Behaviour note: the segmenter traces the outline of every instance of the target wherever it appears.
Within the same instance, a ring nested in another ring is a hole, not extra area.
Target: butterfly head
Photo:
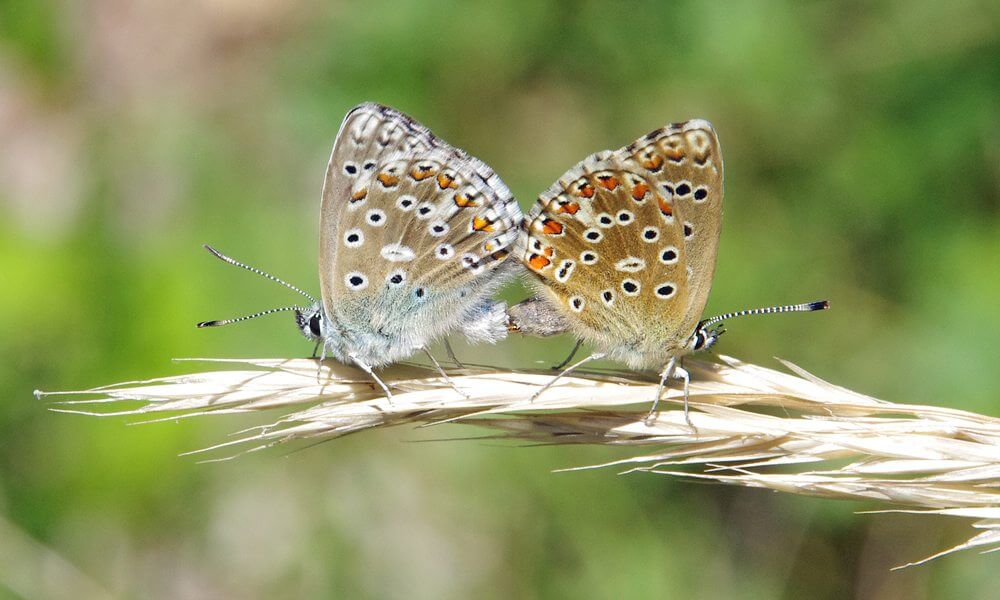
[[[295,322],[302,334],[308,339],[315,342],[322,339],[325,321],[321,307],[317,302],[306,308],[298,308],[294,310]]]

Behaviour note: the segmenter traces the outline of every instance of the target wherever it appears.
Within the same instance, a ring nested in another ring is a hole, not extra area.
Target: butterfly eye
[[[310,332],[316,337],[321,337],[320,314],[319,312],[316,312],[309,320],[308,324]]]

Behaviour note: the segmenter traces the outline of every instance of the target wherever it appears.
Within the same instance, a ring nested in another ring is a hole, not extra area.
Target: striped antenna
[[[752,309],[747,309],[724,314],[702,321],[700,325],[703,328],[727,319],[744,316],[766,314],[792,312],[809,312],[828,309],[830,303],[826,300],[800,304],[765,307]]]
[[[290,307],[275,308],[244,316],[234,318],[201,322],[196,325],[199,328],[221,326],[239,322],[279,312],[292,311],[305,312],[307,309],[297,306],[288,306]]]
[[[317,302],[315,298],[301,289],[286,282],[257,268],[250,266],[225,255],[206,244],[202,246],[219,259],[227,263],[247,270],[297,292],[309,299],[312,303],[316,304]],[[269,314],[268,311],[260,314],[244,317],[237,320],[243,320],[264,314]],[[270,312],[275,312],[283,310],[291,310],[296,307],[289,307],[281,309],[275,309]],[[216,324],[224,324],[221,321]]]

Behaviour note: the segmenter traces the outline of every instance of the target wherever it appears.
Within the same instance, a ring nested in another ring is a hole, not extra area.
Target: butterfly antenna
[[[822,300],[802,304],[775,306],[741,310],[717,316],[704,320],[700,325],[704,328],[727,319],[744,316],[766,314],[792,312],[809,312],[828,309],[830,303],[826,300]]]
[[[288,306],[290,307],[275,308],[244,316],[234,318],[201,322],[197,323],[198,328],[221,326],[236,323],[263,316],[279,312],[294,311],[304,312],[308,309],[298,306]]]
[[[295,291],[303,295],[315,304],[317,302],[315,298],[301,289],[261,270],[236,260],[223,254],[206,243],[203,247],[219,259],[229,264],[240,267]],[[237,320],[243,320],[264,314],[270,314],[268,312],[258,314],[242,318]],[[296,307],[291,307],[282,309],[276,309],[272,312],[283,310],[291,310]],[[225,324],[218,321],[216,324]]]

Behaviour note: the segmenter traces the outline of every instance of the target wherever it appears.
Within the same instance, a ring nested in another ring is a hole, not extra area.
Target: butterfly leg
[[[380,379],[370,366],[358,359],[355,355],[348,355],[354,363],[368,374],[383,390],[390,405],[392,404],[392,394],[387,384]]]
[[[552,370],[560,370],[564,368],[573,358],[581,346],[583,341],[578,339],[575,345],[568,356],[559,364],[551,367]]]
[[[325,361],[326,351],[326,344],[320,341],[321,353],[317,365],[316,380],[318,385],[321,381],[321,374],[323,362]],[[315,356],[315,348],[314,350],[314,358]]]
[[[689,390],[690,376],[688,371],[681,366],[680,361],[680,357],[672,357],[661,373],[660,381],[657,390],[652,406],[645,419],[646,425],[651,424],[668,378],[675,377],[683,381],[684,411],[685,420],[693,429],[694,427],[689,416]]]
[[[572,365],[567,368],[554,377],[533,395],[529,400],[529,402],[534,402],[537,398],[557,381],[561,378],[580,366],[586,363],[594,360],[598,360],[604,357],[605,353],[594,353]]]
[[[449,377],[440,364],[431,353],[428,348],[424,347],[423,349],[426,354],[441,375],[445,382],[449,384],[451,388],[459,394],[467,399],[471,398],[467,394],[457,387],[453,380]]]
[[[315,345],[310,358],[314,358],[313,359],[317,358],[317,353],[322,342],[323,341],[317,341],[316,345]]]
[[[445,349],[450,361],[460,368],[466,368],[458,359],[447,337],[443,338],[443,342]]]

